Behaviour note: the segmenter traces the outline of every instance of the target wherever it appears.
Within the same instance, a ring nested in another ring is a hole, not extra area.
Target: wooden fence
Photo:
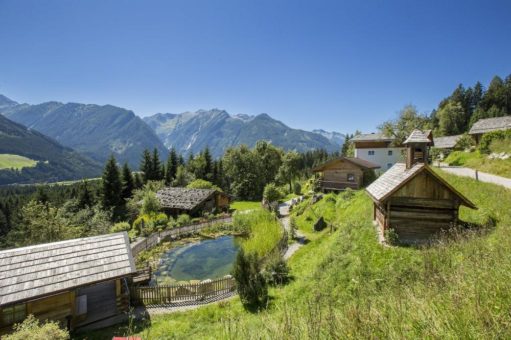
[[[218,224],[225,223],[231,223],[233,218],[229,216],[214,219],[204,222],[177,227],[159,232],[156,232],[131,244],[131,250],[134,257],[136,257],[141,251],[149,249],[155,246],[165,239],[171,237],[178,237],[182,235],[186,235],[196,233],[204,229]]]
[[[141,306],[176,305],[190,305],[207,303],[219,298],[233,294],[236,289],[236,283],[234,278],[230,277],[225,277],[220,279],[204,281],[200,283],[192,284],[149,286],[132,286],[130,289],[131,301],[133,305]]]

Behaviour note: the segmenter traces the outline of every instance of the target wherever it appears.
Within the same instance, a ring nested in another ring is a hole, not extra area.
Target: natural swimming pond
[[[214,239],[205,240],[169,249],[161,256],[159,265],[153,273],[151,284],[171,284],[177,281],[183,281],[213,279],[223,277],[231,272],[239,247],[239,240],[233,236],[225,236]]]

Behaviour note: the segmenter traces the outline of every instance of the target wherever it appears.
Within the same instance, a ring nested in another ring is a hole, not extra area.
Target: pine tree
[[[122,185],[120,173],[119,169],[116,163],[115,157],[112,155],[107,162],[102,176],[101,195],[102,205],[105,210],[112,209],[114,210],[114,215],[116,215],[116,210],[122,206],[123,204],[121,196],[122,189]]]
[[[154,176],[152,172],[152,159],[149,150],[145,149],[142,156],[142,160],[141,162],[140,169],[143,173],[143,180],[145,184],[148,180],[151,180]]]
[[[159,153],[156,147],[155,149],[154,147],[151,161],[151,165],[152,175],[150,179],[151,180],[163,180],[162,165],[159,157]]]
[[[49,197],[47,193],[42,186],[38,186],[37,189],[34,200],[41,203],[46,204],[49,202]]]
[[[167,161],[167,165],[165,171],[165,181],[166,185],[171,185],[172,181],[175,179],[178,165],[178,157],[175,148],[171,148]]]
[[[208,147],[206,147],[203,152],[204,164],[204,176],[206,180],[211,181],[213,173],[213,164],[212,157],[210,151]]]
[[[128,165],[128,163],[125,163],[122,170],[122,188],[121,197],[125,200],[126,200],[131,197],[132,197],[132,193],[135,187],[134,180],[131,170]]]
[[[92,207],[93,205],[93,195],[88,186],[88,182],[85,180],[83,180],[79,188],[78,197],[78,204],[81,209],[88,207]]]
[[[134,177],[134,189],[141,189],[143,186],[144,185],[142,175],[139,173],[135,173],[133,177]]]

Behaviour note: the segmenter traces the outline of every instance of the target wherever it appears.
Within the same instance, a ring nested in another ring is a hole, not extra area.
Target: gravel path
[[[479,181],[497,184],[505,187],[511,189],[511,179],[479,171],[478,176]],[[441,165],[439,168],[447,172],[460,176],[475,178],[476,176],[476,172],[474,169],[463,167],[447,166]]]
[[[281,216],[280,221],[285,230],[291,235],[290,216],[289,218],[290,212],[290,207],[293,203],[293,199],[288,201],[284,202],[279,205],[279,212]],[[297,241],[289,246],[286,252],[283,256],[284,260],[288,260],[295,252],[305,244],[306,238],[299,230],[295,230],[295,237]]]

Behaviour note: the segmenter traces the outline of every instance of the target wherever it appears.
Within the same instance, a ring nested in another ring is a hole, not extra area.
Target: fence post
[[[475,173],[475,178],[477,182],[479,180],[478,171],[476,168]]]

